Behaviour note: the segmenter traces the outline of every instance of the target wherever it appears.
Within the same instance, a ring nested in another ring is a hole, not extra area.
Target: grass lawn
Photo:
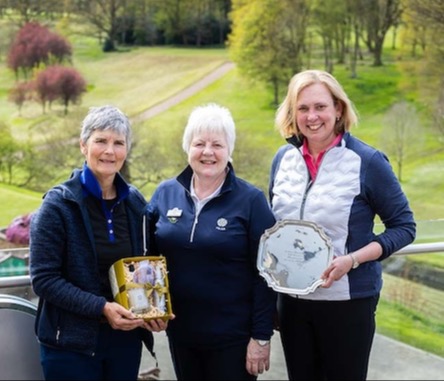
[[[7,227],[14,217],[31,212],[38,208],[41,204],[42,194],[11,186],[0,184],[0,197],[2,201],[2,205],[0,208],[0,227]]]
[[[444,292],[410,281],[383,273],[384,284],[376,316],[378,332],[416,347],[438,355],[444,357],[444,323],[442,318],[444,309]]]

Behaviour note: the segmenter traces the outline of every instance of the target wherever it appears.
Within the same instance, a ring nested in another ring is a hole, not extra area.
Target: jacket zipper
[[[190,243],[193,243],[194,239],[194,236],[197,225],[199,221],[199,216],[203,209],[207,207],[207,205],[211,203],[213,200],[214,199],[218,198],[223,193],[220,193],[212,199],[207,202],[200,210],[199,212],[196,212],[196,207],[193,200],[195,215],[192,228],[191,230],[190,239]]]
[[[304,214],[305,204],[307,199],[308,193],[314,181],[310,180],[307,185],[304,192],[303,197],[301,204],[300,215],[300,220],[303,220],[304,216]]]
[[[304,210],[308,194],[309,191],[313,184],[315,180],[312,180],[311,177],[310,172],[307,165],[305,164],[305,165],[308,175],[310,179],[308,183],[304,192],[303,198],[301,203],[300,218],[302,221],[304,214]],[[326,157],[326,156],[333,147],[329,147],[326,151],[322,159],[318,169],[318,174]],[[305,163],[305,160],[303,156],[301,151],[297,150],[300,153],[304,162]]]
[[[193,243],[194,235],[196,227],[196,226],[198,223],[198,215],[196,212],[194,219],[192,228],[190,238],[190,243]]]

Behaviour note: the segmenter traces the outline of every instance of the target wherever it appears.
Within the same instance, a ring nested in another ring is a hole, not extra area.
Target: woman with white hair
[[[181,174],[160,184],[149,203],[149,213],[152,253],[163,254],[167,258],[172,305],[176,318],[169,322],[167,331],[174,368],[178,380],[190,379],[211,380],[252,380],[269,368],[270,345],[269,340],[273,333],[273,318],[275,311],[276,296],[259,274],[256,265],[258,247],[261,236],[275,221],[264,193],[258,188],[236,176],[230,159],[235,145],[235,125],[229,110],[216,104],[208,104],[194,109],[189,118],[183,136],[183,148],[188,156],[188,165]]]

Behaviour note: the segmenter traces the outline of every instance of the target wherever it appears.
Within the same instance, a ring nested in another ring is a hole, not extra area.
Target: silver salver
[[[282,293],[300,295],[306,295],[316,290],[322,283],[321,275],[331,262],[333,255],[333,250],[330,238],[325,233],[320,226],[312,222],[299,220],[281,220],[265,231],[261,238],[258,250],[257,266],[261,275],[274,290]]]

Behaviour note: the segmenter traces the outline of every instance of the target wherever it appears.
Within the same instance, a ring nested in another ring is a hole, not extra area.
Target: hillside
[[[66,118],[62,115],[62,107],[56,104],[44,114],[38,104],[26,103],[20,115],[15,105],[6,101],[8,89],[14,84],[13,74],[6,68],[4,60],[0,66],[0,75],[4,79],[0,84],[0,95],[5,101],[0,103],[0,120],[10,126],[15,138],[21,141],[39,141],[42,132],[55,135],[68,130],[74,142],[66,153],[66,163],[46,187],[67,177],[73,166],[79,166],[82,160],[78,150],[77,139],[80,121],[89,106],[111,103],[123,109],[130,117],[134,118],[135,146],[132,153],[131,166],[135,183],[148,198],[160,180],[174,175],[185,164],[185,156],[180,147],[181,133],[187,117],[193,107],[206,102],[217,102],[230,108],[237,124],[237,143],[234,155],[234,165],[239,175],[267,190],[269,166],[275,151],[284,142],[275,129],[273,121],[276,108],[272,103],[272,92],[262,84],[249,82],[235,69],[195,95],[167,110],[147,120],[136,119],[152,107],[175,95],[212,71],[228,60],[228,52],[224,49],[194,49],[167,47],[148,47],[128,49],[117,52],[104,54],[95,39],[77,35],[71,35],[74,51],[73,65],[84,75],[88,82],[88,90],[79,105],[70,105],[70,112]],[[382,150],[385,138],[386,114],[391,105],[401,100],[409,100],[417,105],[419,114],[424,101],[420,94],[414,67],[420,65],[420,60],[409,60],[387,49],[384,58],[385,66],[376,68],[371,66],[370,60],[363,60],[358,67],[358,78],[351,79],[346,65],[335,65],[335,73],[354,102],[360,114],[360,125],[351,133]],[[422,221],[444,218],[444,205],[439,197],[444,191],[443,175],[444,165],[443,137],[438,135],[429,118],[421,116],[421,123],[417,129],[421,142],[404,160],[402,185],[410,200],[417,219]],[[282,97],[287,89],[282,89]]]

